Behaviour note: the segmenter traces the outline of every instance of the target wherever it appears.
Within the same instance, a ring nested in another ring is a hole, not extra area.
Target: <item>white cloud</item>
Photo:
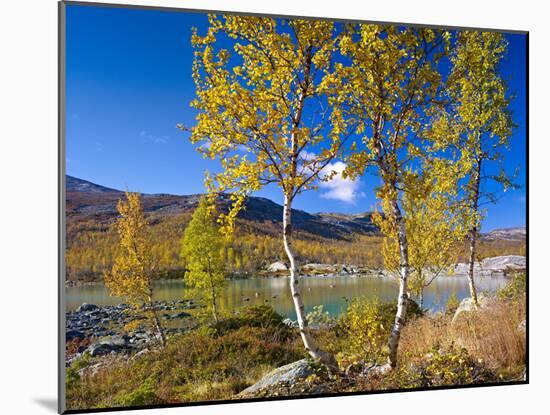
[[[140,131],[139,136],[146,142],[151,142],[157,144],[162,144],[167,143],[170,137],[168,136],[161,136],[163,137],[157,136],[152,135],[154,134],[149,133],[146,131]]]
[[[239,145],[236,146],[236,151],[239,152],[243,153],[248,152],[248,147],[247,147],[244,145],[239,144]]]
[[[302,160],[310,161],[316,158],[318,156],[314,153],[303,150],[300,154],[300,158],[304,159]]]
[[[203,143],[198,146],[198,149],[204,151],[208,151],[211,147],[212,143],[208,141]]]
[[[337,161],[326,166],[321,174],[322,177],[326,177],[333,174],[332,178],[328,181],[321,181],[319,184],[320,189],[325,190],[320,196],[327,199],[339,200],[348,203],[354,204],[357,198],[366,196],[364,193],[359,191],[360,185],[359,179],[353,180],[349,178],[342,178],[342,172],[346,169],[346,164],[340,161]]]

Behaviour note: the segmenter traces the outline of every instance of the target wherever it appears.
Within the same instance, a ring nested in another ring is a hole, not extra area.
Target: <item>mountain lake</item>
[[[324,276],[320,277],[305,277],[300,279],[301,286],[306,312],[312,311],[313,306],[320,305],[333,316],[337,316],[346,310],[347,301],[358,297],[377,298],[381,302],[391,302],[396,301],[398,286],[396,278],[369,276]],[[288,277],[256,277],[252,278],[228,280],[219,297],[219,308],[226,311],[232,311],[244,306],[264,304],[271,304],[277,312],[294,320],[296,319],[291,297]],[[469,296],[467,277],[464,274],[438,277],[424,292],[424,308],[435,312],[444,310],[448,298],[453,292],[459,300]],[[118,304],[124,302],[122,299],[110,296],[102,282],[85,285],[65,287],[66,310],[71,312],[83,303],[89,303],[101,306]],[[155,300],[166,301],[192,298],[182,280],[162,280],[155,282]],[[495,276],[476,276],[478,292],[494,292],[504,285],[509,279],[502,275]]]

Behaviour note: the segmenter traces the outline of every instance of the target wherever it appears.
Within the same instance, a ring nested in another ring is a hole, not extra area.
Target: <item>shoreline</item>
[[[306,263],[299,268],[299,278],[325,277],[330,278],[344,278],[370,277],[383,278],[393,278],[398,275],[393,272],[379,268],[371,268],[367,266],[360,266],[345,264],[334,264]],[[486,258],[475,265],[476,276],[504,276],[509,277],[512,273],[526,272],[526,256],[505,255]],[[253,273],[246,272],[240,273],[231,273],[226,276],[226,281],[259,278],[288,278],[289,271],[285,262],[277,261],[264,268]],[[66,288],[92,286],[103,282],[102,278],[90,281],[66,280],[64,284]],[[441,273],[440,277],[460,276],[467,274],[467,264],[458,262],[450,272]],[[168,273],[165,278],[157,278],[153,281],[158,282],[184,280],[184,275],[177,277],[170,277]]]
[[[372,272],[368,273],[364,272],[352,273],[353,274],[345,273],[309,274],[300,274],[298,278],[303,278],[307,279],[314,278],[324,279],[337,278],[372,278],[391,279],[398,278],[398,275],[383,271],[381,272]],[[257,279],[289,279],[289,275],[281,273],[259,274],[252,274],[248,276],[239,278],[231,277],[224,279],[227,281],[231,281]],[[525,272],[525,269],[513,269],[515,270],[505,271],[501,270],[497,271],[487,271],[476,274],[476,277],[505,277],[509,278],[514,272]],[[76,288],[100,285],[104,285],[103,280],[95,280],[93,281],[65,281],[65,288]],[[167,283],[171,283],[185,280],[182,278],[166,278],[153,280],[157,284]],[[467,277],[467,273],[445,273],[436,278]]]

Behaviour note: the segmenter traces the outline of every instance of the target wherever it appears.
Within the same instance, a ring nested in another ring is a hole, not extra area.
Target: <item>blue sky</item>
[[[176,129],[178,122],[191,127],[195,114],[188,104],[194,98],[194,85],[191,77],[192,49],[190,44],[191,28],[196,25],[202,33],[207,25],[206,15],[198,13],[95,7],[70,4],[67,8],[67,115],[67,174],[110,187],[148,193],[192,194],[204,192],[203,179],[205,170],[217,171],[217,163],[202,157],[188,140],[188,134]],[[525,38],[520,35],[507,35],[509,46],[508,56],[502,67],[502,73],[516,97],[511,106],[517,127],[511,140],[510,148],[505,154],[505,167],[511,173],[519,168],[518,183],[524,186],[520,189],[503,193],[498,204],[487,206],[488,214],[483,227],[485,231],[501,227],[525,226],[525,170],[526,166],[525,99]],[[336,183],[299,195],[294,207],[311,212],[324,211],[355,213],[371,210],[375,207],[374,187],[378,184],[378,178],[367,174],[354,183]],[[281,203],[282,198],[278,189],[270,187],[257,194]]]

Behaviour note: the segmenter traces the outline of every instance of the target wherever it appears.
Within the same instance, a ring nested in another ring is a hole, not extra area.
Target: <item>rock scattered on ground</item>
[[[71,353],[67,353],[67,364],[85,353],[89,353],[92,357],[116,354],[128,354],[135,353],[147,348],[151,344],[158,342],[157,335],[149,329],[142,327],[127,332],[124,328],[130,322],[144,319],[143,315],[135,314],[128,304],[111,305],[102,307],[92,304],[84,303],[74,311],[66,313],[66,341],[68,345],[72,343]],[[163,320],[175,321],[175,323],[170,323],[171,327],[164,327],[164,332],[166,336],[183,333],[193,328],[196,324],[190,313],[183,311],[193,309],[198,306],[191,300],[175,300],[171,301],[155,302],[153,306]]]
[[[501,256],[486,258],[483,260],[474,264],[474,272],[478,275],[482,275],[505,274],[511,271],[518,270],[522,270],[526,269],[526,257],[517,255],[507,255],[505,256]],[[454,274],[467,274],[469,266],[467,263],[460,263],[455,266]]]
[[[314,369],[308,359],[303,359],[278,368],[269,373],[257,382],[244,390],[238,396],[244,397],[249,396],[253,396],[265,390],[271,390],[275,387],[285,384],[292,384],[297,382],[306,378],[314,373]]]
[[[476,307],[474,302],[471,297],[464,298],[460,303],[453,316],[452,323],[458,320],[458,318],[466,313],[474,312],[480,309],[484,309],[490,306],[494,302],[494,298],[487,296],[483,294],[477,294],[478,303],[479,307]]]
[[[288,269],[287,265],[284,263],[280,261],[278,261],[271,264],[267,267],[267,271],[270,272],[278,272],[287,271]]]

